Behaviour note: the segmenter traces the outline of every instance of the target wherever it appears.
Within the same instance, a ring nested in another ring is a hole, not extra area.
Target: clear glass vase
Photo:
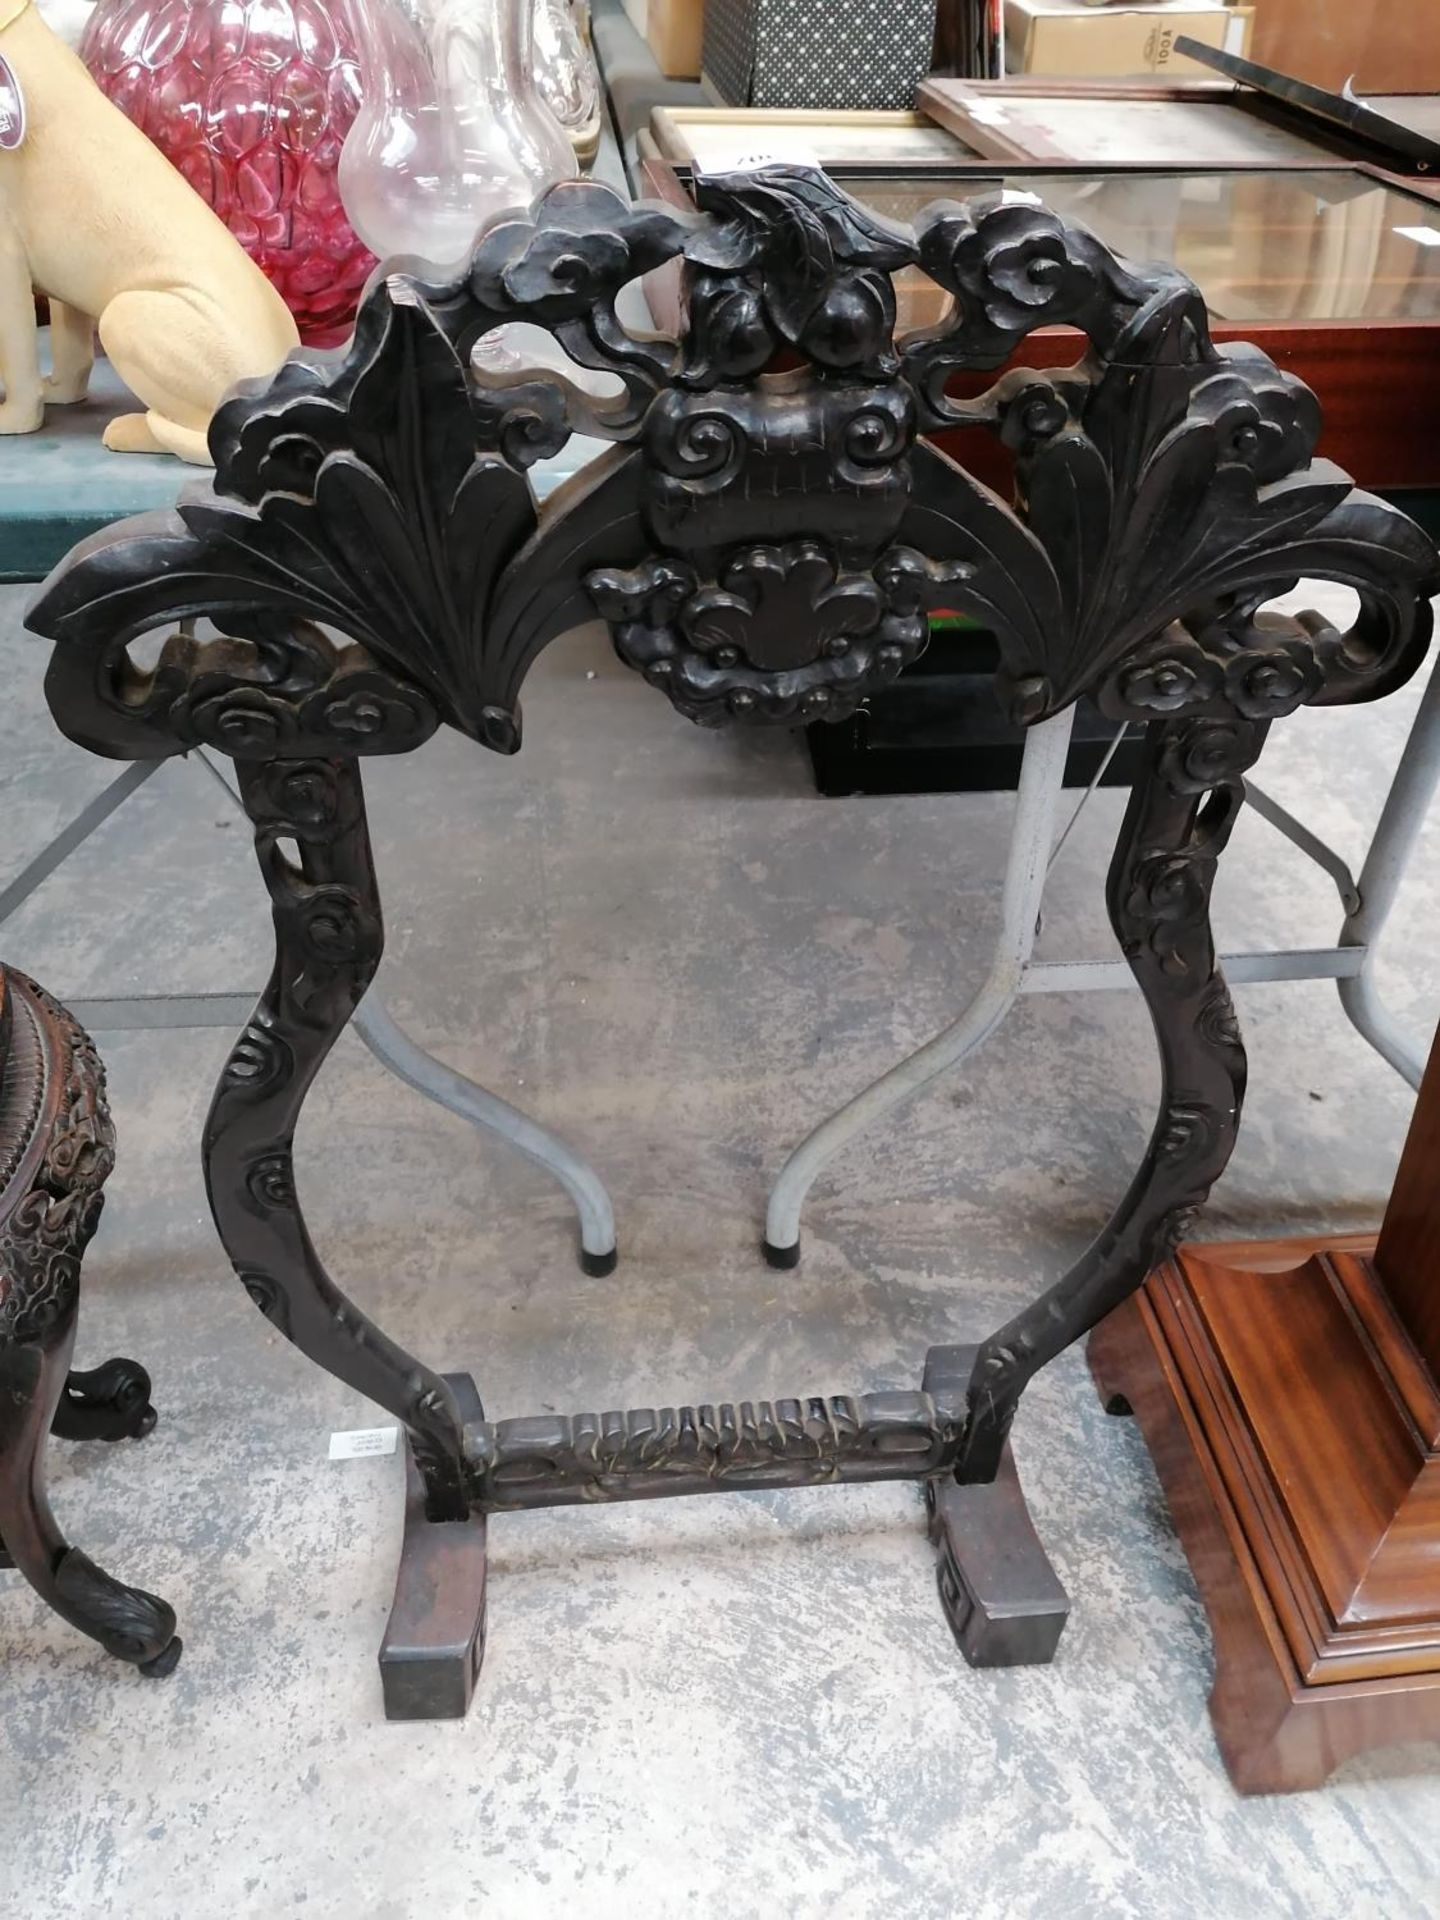
[[[440,268],[458,268],[468,256],[478,228],[499,213],[527,206],[543,189],[578,172],[574,147],[538,88],[534,46],[534,0],[348,0],[361,63],[362,104],[344,143],[339,169],[340,193],[353,228],[378,257],[414,254]]]
[[[537,79],[543,96],[568,135],[582,165],[587,165],[596,157],[601,129],[601,87],[594,54],[571,0],[534,0],[534,41]]]

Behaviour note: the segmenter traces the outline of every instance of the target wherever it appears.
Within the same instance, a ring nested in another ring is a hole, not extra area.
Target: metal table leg
[[[614,1271],[617,1260],[615,1223],[609,1194],[597,1173],[560,1140],[509,1103],[430,1055],[402,1030],[373,990],[357,1008],[350,1024],[377,1061],[393,1075],[430,1100],[488,1132],[553,1175],[573,1200],[580,1220],[581,1264],[586,1273],[600,1277]]]
[[[130,795],[149,780],[167,762],[163,760],[133,761],[73,818],[21,871],[0,893],[0,924],[8,919],[68,857],[104,823]]]
[[[956,1022],[824,1122],[790,1155],[772,1191],[767,1217],[765,1252],[772,1265],[792,1268],[799,1260],[801,1210],[813,1180],[843,1146],[934,1078],[982,1046],[1020,995],[1132,988],[1130,970],[1121,960],[1036,963],[1031,956],[1068,745],[1067,715],[1028,733],[1004,892],[1002,927],[988,979]],[[1341,857],[1285,809],[1246,780],[1246,797],[1260,815],[1334,878],[1348,913],[1336,948],[1226,954],[1223,969],[1233,984],[1334,977],[1343,1006],[1358,1031],[1414,1088],[1420,1085],[1426,1056],[1378,999],[1373,978],[1374,955],[1440,780],[1440,667],[1425,690],[1358,882]]]
[[[983,1045],[1013,1006],[1033,947],[1074,719],[1072,708],[1031,728],[1026,736],[1008,864],[1003,887],[1001,927],[988,978],[955,1022],[827,1119],[790,1155],[774,1187],[768,1207],[764,1251],[772,1266],[791,1268],[800,1260],[800,1216],[809,1187],[828,1162],[864,1129]]]
[[[1339,945],[1365,949],[1360,970],[1338,982],[1340,1001],[1355,1027],[1414,1088],[1419,1089],[1425,1062],[1424,1052],[1380,1001],[1373,978],[1374,954],[1440,779],[1440,671],[1431,673],[1358,881],[1359,905],[1344,921]]]
[[[613,1272],[618,1258],[613,1206],[600,1176],[560,1139],[499,1096],[430,1055],[403,1031],[373,989],[356,1010],[351,1025],[373,1056],[389,1072],[428,1099],[492,1135],[553,1175],[575,1204],[579,1218],[582,1269],[597,1278]],[[197,757],[237,809],[243,810],[239,795],[203,750]]]

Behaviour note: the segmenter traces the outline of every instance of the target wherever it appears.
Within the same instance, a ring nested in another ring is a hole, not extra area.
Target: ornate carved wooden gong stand
[[[544,1505],[882,1479],[923,1481],[942,1548],[941,1589],[972,1659],[1048,1658],[1065,1604],[1025,1521],[1006,1436],[1028,1379],[1136,1288],[1184,1229],[1230,1157],[1244,1082],[1244,1052],[1207,923],[1212,879],[1269,724],[1304,703],[1366,700],[1402,685],[1425,652],[1437,557],[1418,529],[1311,456],[1320,427],[1314,396],[1256,352],[1212,346],[1199,294],[1175,271],[1120,263],[1095,238],[1032,205],[937,203],[910,232],[876,219],[811,170],[704,179],[696,216],[627,204],[594,184],[570,183],[484,233],[460,278],[399,262],[375,279],[344,357],[295,356],[266,388],[230,400],[214,422],[214,486],[84,544],[46,585],[30,623],[56,642],[47,691],[64,732],[112,757],[156,757],[205,742],[234,756],[275,918],[276,968],[223,1072],[203,1141],[212,1208],[230,1256],[257,1306],[302,1350],[405,1422],[416,1488],[385,1665],[392,1714],[463,1712],[479,1651],[485,1517]],[[1110,1222],[1077,1266],[974,1351],[933,1350],[918,1391],[487,1421],[468,1376],[441,1378],[354,1309],[310,1245],[294,1188],[290,1147],[304,1094],[377,969],[383,933],[358,763],[416,747],[444,722],[504,755],[520,747],[519,688],[547,642],[599,613],[625,662],[702,725],[839,718],[921,653],[935,607],[975,616],[999,637],[1001,694],[1028,725],[1091,693],[1111,717],[1148,721],[1148,766],[1126,813],[1107,888],[1110,917],[1154,1020],[1165,1080],[1146,1158]],[[550,376],[504,384],[471,372],[471,348],[491,328],[522,317],[547,329],[579,363],[618,375],[623,397],[598,405]],[[689,324],[683,340],[635,337],[615,315],[622,284],[677,257],[685,263]],[[1073,368],[1001,372],[979,400],[948,397],[951,374],[1000,369],[1027,331],[1059,323],[1079,329]],[[942,425],[998,435],[1016,460],[1013,510],[924,439]],[[896,340],[892,273],[917,264],[956,297],[951,320],[931,334]],[[1347,582],[1362,601],[1352,629],[1260,611],[1304,575]],[[537,511],[525,468],[579,430],[609,437],[613,449]],[[149,672],[125,652],[137,635],[178,621]]]

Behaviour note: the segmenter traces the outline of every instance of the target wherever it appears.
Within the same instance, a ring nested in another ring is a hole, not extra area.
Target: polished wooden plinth
[[[1231,1780],[1243,1792],[1278,1792],[1317,1786],[1345,1759],[1375,1746],[1440,1738],[1440,1379],[1411,1332],[1407,1305],[1423,1303],[1416,1331],[1440,1327],[1439,1292],[1414,1263],[1427,1258],[1434,1278],[1433,1240],[1406,1235],[1404,1274],[1393,1268],[1399,1184],[1378,1259],[1375,1238],[1187,1246],[1090,1337],[1089,1362],[1106,1403],[1127,1402],[1140,1422],[1215,1633],[1216,1674],[1209,1707]]]

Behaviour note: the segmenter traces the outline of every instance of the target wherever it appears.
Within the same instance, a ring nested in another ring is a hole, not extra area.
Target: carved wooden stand
[[[81,1259],[98,1223],[115,1151],[101,1064],[89,1039],[62,1007],[25,976],[0,966],[0,1566],[15,1567],[56,1611],[116,1656],[157,1677],[172,1671],[181,1653],[173,1610],[155,1596],[121,1584],[63,1538],[45,1491],[44,1457],[48,1433],[74,1439],[141,1437],[154,1426],[147,1374],[133,1362],[117,1358],[88,1373],[66,1373],[79,1309]]]
[[[1089,1359],[1100,1392],[1117,1412],[1134,1408],[1211,1618],[1217,1662],[1210,1711],[1227,1769],[1242,1792],[1279,1792],[1318,1786],[1344,1760],[1371,1747],[1440,1737],[1440,1049],[1429,1067],[1381,1236],[1186,1246],[1090,1336]]]
[[[386,1676],[392,1712],[463,1711],[479,1653],[486,1515],[556,1504],[896,1478],[926,1484],[942,1552],[942,1594],[972,1659],[1048,1658],[1065,1603],[1028,1526],[1006,1447],[1028,1380],[1138,1286],[1195,1215],[1236,1140],[1246,1061],[1207,919],[1214,875],[1269,725],[1305,703],[1366,700],[1402,684],[1424,655],[1440,568],[1429,540],[1314,454],[1320,423],[1313,394],[1251,349],[1214,347],[1196,288],[1169,268],[1131,269],[1087,233],[1032,205],[937,203],[911,231],[877,219],[811,169],[701,179],[698,214],[627,204],[598,185],[570,182],[481,234],[466,272],[450,279],[403,262],[374,280],[343,358],[296,354],[267,387],[230,399],[213,425],[214,483],[82,545],[45,586],[30,624],[56,642],[46,691],[66,734],[106,755],[155,759],[203,742],[234,757],[275,919],[275,970],[223,1071],[203,1140],[211,1208],[250,1297],[288,1339],[405,1423],[416,1475]],[[371,1325],[330,1278],[309,1239],[295,1190],[291,1146],[305,1093],[377,970],[384,938],[360,773],[364,756],[409,752],[446,723],[500,755],[520,748],[520,686],[543,646],[598,613],[621,658],[686,716],[706,725],[840,719],[922,653],[936,607],[965,611],[996,633],[1003,697],[1028,726],[1090,694],[1111,718],[1146,722],[1145,765],[1120,832],[1106,892],[1111,923],[1152,1014],[1164,1075],[1160,1110],[1143,1163],[1107,1226],[1077,1265],[970,1353],[935,1352],[918,1390],[486,1421],[467,1376],[441,1378]],[[476,341],[516,319],[539,323],[580,363],[618,376],[620,397],[600,404],[549,374],[509,381],[473,371]],[[634,336],[615,312],[623,285],[673,259],[684,265],[688,320],[682,339]],[[951,375],[999,369],[1036,326],[1076,328],[1075,366],[1004,373],[977,399],[951,398]],[[998,436],[1016,459],[1012,508],[925,438],[954,427]],[[1351,630],[1263,610],[1304,574],[1351,584],[1361,607]],[[955,297],[952,314],[933,333],[896,339],[893,273],[919,267]],[[613,441],[608,452],[538,509],[525,470],[581,430]],[[137,636],[173,627],[148,671],[126,653]]]

